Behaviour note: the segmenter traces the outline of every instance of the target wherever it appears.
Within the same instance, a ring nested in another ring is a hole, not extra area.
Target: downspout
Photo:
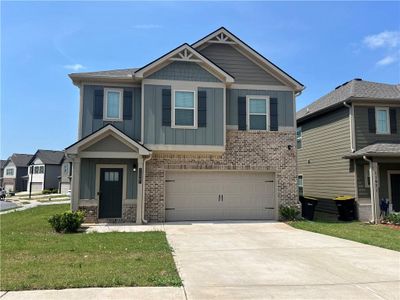
[[[352,123],[353,121],[352,106],[350,105],[345,101],[344,100],[343,105],[348,108],[349,108],[349,114],[350,130],[350,138],[351,148],[351,152],[354,153],[355,151],[353,143],[354,140],[353,137]]]
[[[143,172],[142,177],[143,175],[142,182],[142,193],[141,210],[141,221],[145,224],[149,223],[148,222],[144,217],[145,203],[145,187],[146,169],[146,162],[150,160],[152,158],[152,154],[150,154],[149,157],[145,158],[143,161]]]
[[[363,159],[369,163],[370,184],[370,193],[371,199],[372,217],[372,221],[373,223],[377,223],[376,213],[375,200],[375,194],[374,190],[375,184],[374,185],[375,180],[375,176],[373,176],[373,172],[372,167],[373,169],[372,162],[370,159],[368,159],[364,154]]]

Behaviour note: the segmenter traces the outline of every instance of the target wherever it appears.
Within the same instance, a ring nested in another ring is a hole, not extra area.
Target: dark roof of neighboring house
[[[0,169],[3,169],[5,165],[7,162],[7,160],[0,160]]]
[[[365,81],[360,79],[354,79],[335,88],[334,90],[297,112],[296,117],[298,121],[323,111],[327,109],[335,107],[339,104],[341,105],[345,100],[350,101],[358,98],[362,99],[377,100],[400,100],[400,84],[397,85],[381,83]]]
[[[7,162],[10,161],[12,161],[15,165],[17,167],[27,167],[29,163],[29,162],[33,156],[34,155],[28,154],[20,154],[14,153],[8,158]]]
[[[57,165],[61,164],[65,156],[63,151],[49,150],[45,150],[39,149],[31,159],[28,163],[33,163],[34,159],[39,158],[43,163],[44,164]]]
[[[120,78],[122,77],[127,78],[131,78],[135,71],[139,69],[140,68],[130,68],[126,69],[120,69],[101,71],[91,72],[71,73],[70,76],[72,77],[76,76],[83,77],[87,77],[89,78],[94,77],[99,78],[97,77],[112,78]]]
[[[353,153],[347,154],[349,155],[344,156],[344,158],[354,158],[366,156],[400,156],[400,143],[376,143],[367,146]]]

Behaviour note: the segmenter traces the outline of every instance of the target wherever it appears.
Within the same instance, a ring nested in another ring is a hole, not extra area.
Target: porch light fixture
[[[132,168],[133,172],[135,172],[137,171],[137,166],[135,163],[133,166],[133,170]]]

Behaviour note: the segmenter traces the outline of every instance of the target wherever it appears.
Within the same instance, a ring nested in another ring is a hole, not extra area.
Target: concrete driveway
[[[175,252],[175,260],[184,283],[187,299],[400,299],[400,253],[376,247],[295,229],[283,223],[249,222],[219,223],[168,223],[164,225],[168,239]]]

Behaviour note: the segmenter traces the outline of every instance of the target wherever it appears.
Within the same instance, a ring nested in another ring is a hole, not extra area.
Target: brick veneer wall
[[[147,162],[145,192],[145,218],[151,222],[161,222],[165,221],[165,170],[194,169],[238,170],[260,170],[276,172],[277,180],[277,197],[279,204],[292,205],[298,205],[297,189],[296,148],[296,139],[295,132],[270,132],[258,131],[250,132],[244,131],[228,130],[226,137],[226,151],[222,154],[171,153],[154,152],[152,159]],[[288,145],[291,145],[291,150],[288,149]]]
[[[98,206],[93,204],[89,205],[81,205],[77,208],[85,212],[85,223],[96,223],[100,221],[101,222],[114,223],[135,223],[136,221],[136,204],[127,203],[123,203],[122,208],[122,218],[120,219],[98,219]]]

